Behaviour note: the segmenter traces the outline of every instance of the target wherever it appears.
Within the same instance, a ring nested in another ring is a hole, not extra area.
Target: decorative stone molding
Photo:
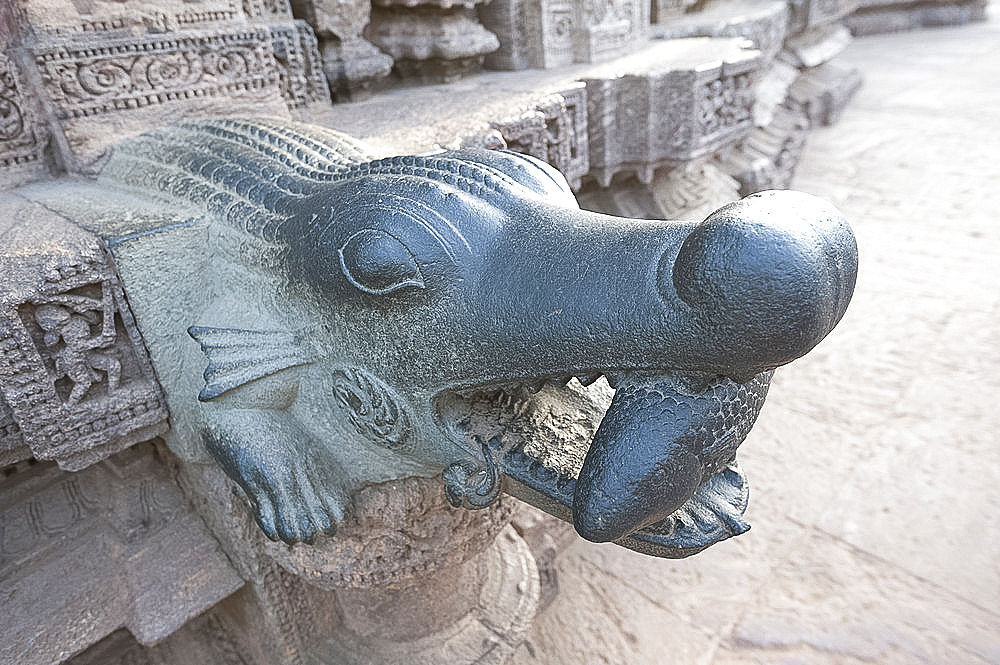
[[[78,470],[140,441],[144,441],[166,431],[167,407],[116,275],[97,238],[77,228],[41,207],[13,197],[2,197],[6,217],[0,224],[0,265],[6,276],[0,295],[0,388],[12,420],[24,443],[36,459],[57,461],[63,469]],[[8,422],[5,449],[16,450],[15,432]]]
[[[393,57],[395,69],[405,78],[427,83],[450,82],[480,71],[485,57],[499,47],[497,37],[482,26],[473,9],[461,5],[445,7],[432,2],[411,6],[386,0],[378,0],[373,4],[371,24],[367,32],[370,39],[383,51]]]
[[[25,78],[35,82],[28,97],[45,109],[54,132],[53,142],[59,163],[71,172],[92,175],[99,171],[111,143],[181,118],[239,114],[264,114],[282,117],[301,116],[330,106],[330,99],[315,38],[306,24],[294,21],[287,0],[167,0],[163,2],[94,0],[89,2],[20,0],[13,6],[19,28],[12,50],[29,69]]]
[[[295,20],[291,26],[283,25],[270,27],[274,56],[278,70],[278,82],[282,96],[293,116],[303,119],[316,111],[315,106],[328,106],[331,102],[330,87],[326,80],[315,34],[304,21]]]
[[[22,665],[47,665],[62,661],[124,625],[140,643],[152,644],[168,636],[186,622],[244,585],[203,523],[191,509],[152,444],[145,443],[72,475],[49,463],[24,462],[4,469],[0,491],[0,575],[4,590],[4,609],[0,621],[5,638],[0,646],[0,661]]]
[[[615,175],[623,172],[634,173],[642,183],[650,183],[657,168],[698,158],[744,138],[753,128],[754,85],[760,53],[744,49],[744,40],[693,39],[673,42],[665,42],[615,63],[612,69],[591,71],[586,74],[590,144],[590,174],[605,188]],[[621,109],[628,109],[631,122],[620,122]],[[670,113],[661,113],[658,109],[670,109]]]
[[[75,118],[201,97],[224,97],[252,102],[265,101],[272,97],[278,81],[269,31],[263,28],[222,32],[201,36],[149,36],[144,39],[119,42],[96,48],[90,45],[64,45],[38,48],[34,52],[35,61],[43,77],[46,96],[54,104],[58,118]]]
[[[502,37],[498,51],[487,58],[488,67],[497,69],[552,68],[574,63],[599,63],[628,52],[643,44],[648,34],[649,4],[635,0],[494,0],[479,9],[480,17],[488,29]]]
[[[781,50],[788,32],[789,11],[787,3],[781,0],[759,3],[748,0],[739,0],[731,2],[708,4],[704,10],[681,16],[661,19],[659,23],[651,28],[651,36],[655,39],[673,39],[693,37],[740,37],[750,40],[753,47],[762,53],[762,64],[770,63]]]
[[[44,156],[49,140],[49,131],[36,112],[34,101],[23,87],[19,71],[13,60],[0,51],[0,177],[3,181],[0,189],[21,184],[46,177],[50,173]]]
[[[534,109],[515,118],[494,123],[510,150],[539,158],[559,169],[573,188],[578,190],[582,177],[589,172],[589,155],[586,89],[585,84],[579,83],[560,93],[547,96],[540,100]]]

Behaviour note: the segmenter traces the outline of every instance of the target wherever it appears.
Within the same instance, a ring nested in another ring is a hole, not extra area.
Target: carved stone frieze
[[[223,599],[244,584],[198,516],[190,508],[153,444],[146,443],[132,448],[83,471],[70,475],[50,463],[24,462],[4,470],[0,494],[0,577],[3,581],[4,610],[0,615],[0,627],[5,637],[0,647],[0,662],[24,665],[46,665],[61,661],[124,625],[141,643],[149,644],[165,638],[188,620]]]
[[[252,18],[262,18],[267,19],[271,18],[288,19],[292,18],[292,10],[289,0],[243,0],[242,5],[243,10],[246,15]]]
[[[0,388],[22,438],[36,459],[56,460],[63,469],[78,470],[135,443],[163,433],[167,428],[165,402],[114,270],[96,238],[37,206],[9,196],[3,202],[7,218],[0,222],[0,264],[6,277],[0,295]]]
[[[23,87],[20,74],[13,60],[0,51],[0,190],[47,176],[48,170],[44,156],[49,140],[49,133],[35,111],[34,102]]]
[[[13,0],[23,22],[31,26],[31,32],[40,37],[69,37],[75,35],[94,35],[103,33],[170,32],[193,27],[238,20],[243,17],[243,4],[258,4],[268,0],[248,0],[241,5],[241,0]]]
[[[90,45],[41,47],[34,51],[35,62],[42,74],[48,99],[54,104],[59,118],[74,118],[200,97],[222,97],[252,100],[266,100],[271,96],[278,81],[269,31],[262,28],[251,28],[196,36],[149,36],[144,39],[123,41],[95,49]]]
[[[587,137],[587,114],[586,87],[580,83],[558,94],[549,95],[540,100],[534,109],[512,119],[494,123],[510,150],[537,157],[558,168],[575,190],[580,186],[581,179],[589,170],[589,149]]]
[[[692,160],[720,149],[745,137],[753,129],[754,86],[761,53],[744,48],[745,40],[692,39],[664,42],[648,50],[615,62],[613,69],[592,71],[586,75],[590,145],[590,174],[603,186],[608,186],[615,175],[622,172],[634,173],[642,183],[650,183],[655,170],[660,167]]]
[[[623,54],[643,44],[648,33],[649,4],[635,0],[494,0],[480,9],[480,15],[486,27],[500,36],[500,49],[488,59],[488,65],[495,69],[551,68],[574,63],[598,63]]]

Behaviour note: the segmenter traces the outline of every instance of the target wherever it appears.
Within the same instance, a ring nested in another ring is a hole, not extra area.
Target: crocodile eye
[[[351,236],[338,251],[342,271],[350,282],[363,292],[380,295],[387,294],[409,287],[424,288],[424,281],[413,256],[404,244],[393,236],[382,231],[371,229],[364,229]]]

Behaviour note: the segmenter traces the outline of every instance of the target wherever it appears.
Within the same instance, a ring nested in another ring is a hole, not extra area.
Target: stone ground
[[[860,249],[860,273],[853,302],[840,327],[809,356],[778,372],[759,423],[740,452],[752,488],[749,533],[685,561],[658,561],[612,546],[576,541],[560,559],[560,596],[537,621],[515,664],[708,664],[1000,663],[1000,340],[1000,13],[994,5],[991,21],[970,26],[857,39],[840,60],[862,69],[867,83],[835,126],[813,132],[793,187],[832,200],[853,223]]]

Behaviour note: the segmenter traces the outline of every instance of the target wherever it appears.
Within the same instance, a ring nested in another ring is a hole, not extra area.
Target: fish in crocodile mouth
[[[446,492],[453,505],[475,508],[490,504],[502,489],[574,524],[579,534],[590,541],[615,543],[656,557],[679,558],[692,555],[715,543],[750,529],[742,517],[748,502],[748,486],[735,459],[736,450],[749,433],[764,402],[772,372],[763,372],[742,383],[715,374],[606,369],[447,390],[436,398],[437,410],[450,433],[477,450],[481,463],[456,462],[445,471]]]

